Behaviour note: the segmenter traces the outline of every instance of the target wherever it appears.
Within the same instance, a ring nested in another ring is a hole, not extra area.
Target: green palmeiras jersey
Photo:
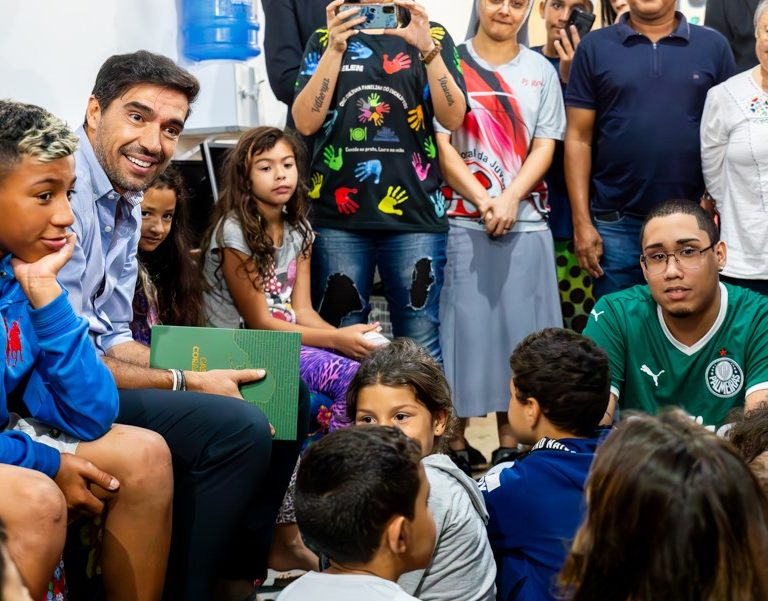
[[[592,311],[584,334],[605,350],[609,358],[611,373],[611,390],[619,399],[619,406],[624,410],[639,410],[652,414],[666,406],[679,406],[707,426],[720,426],[732,408],[742,406],[747,395],[763,389],[768,390],[768,298],[743,288],[720,283],[721,305],[716,321],[704,337],[692,346],[686,346],[674,338],[663,319],[661,309],[651,296],[648,286],[639,285],[624,291],[608,295],[599,300]]]

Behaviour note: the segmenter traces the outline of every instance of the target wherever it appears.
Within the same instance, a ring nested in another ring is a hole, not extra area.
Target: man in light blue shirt
[[[298,454],[298,443],[272,444],[269,424],[260,409],[242,401],[237,384],[263,378],[264,370],[213,370],[206,373],[173,371],[149,368],[149,347],[132,340],[129,328],[136,277],[143,192],[168,165],[199,89],[197,79],[165,57],[142,51],[108,58],[100,70],[87,106],[84,126],[79,131],[80,147],[76,154],[77,181],[72,199],[77,243],[72,260],[59,274],[75,310],[89,320],[90,337],[121,389],[118,422],[152,429],[163,435],[173,454],[175,483],[173,533],[165,596],[174,600],[209,600],[224,565],[229,578],[253,580],[262,576],[276,514]]]

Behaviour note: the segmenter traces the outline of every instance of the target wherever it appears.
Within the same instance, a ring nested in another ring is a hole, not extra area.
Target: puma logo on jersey
[[[640,369],[642,373],[644,373],[652,378],[656,387],[658,387],[658,379],[666,370],[661,370],[658,374],[654,374],[653,372],[647,365],[643,364]]]
[[[593,308],[590,313],[594,317],[596,322],[599,320],[599,316],[605,313],[605,311],[602,311],[596,312]]]

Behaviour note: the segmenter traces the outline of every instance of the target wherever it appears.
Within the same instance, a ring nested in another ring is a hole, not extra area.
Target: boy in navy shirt
[[[569,545],[582,519],[584,511],[583,491],[585,482],[600,436],[598,426],[608,407],[610,381],[607,356],[590,340],[569,330],[550,328],[530,335],[517,346],[510,360],[513,373],[508,418],[515,435],[522,443],[534,445],[529,453],[513,462],[500,464],[489,471],[480,483],[490,517],[488,525],[489,538],[497,563],[497,598],[502,601],[557,599],[556,577],[564,562]]]
[[[105,593],[108,599],[160,599],[170,538],[172,483],[170,452],[161,437],[149,431],[126,426],[111,426],[118,412],[118,394],[110,372],[96,354],[88,336],[88,322],[76,316],[56,276],[72,254],[76,237],[67,230],[74,220],[69,201],[75,178],[74,157],[77,139],[65,124],[42,108],[10,101],[0,101],[0,252],[0,308],[6,352],[5,361],[0,363],[0,516],[8,525],[9,551],[34,598],[41,598],[63,548],[67,521],[81,514],[99,515],[108,506],[102,552]]]

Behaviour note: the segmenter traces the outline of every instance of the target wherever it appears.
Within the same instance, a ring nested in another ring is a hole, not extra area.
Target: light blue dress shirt
[[[69,300],[76,312],[88,320],[90,336],[98,353],[103,354],[112,347],[132,340],[129,324],[132,320],[132,303],[137,275],[137,252],[141,229],[141,203],[144,193],[138,192],[121,195],[115,191],[107,175],[98,160],[84,130],[82,126],[76,132],[80,139],[80,145],[75,154],[77,179],[71,203],[75,218],[72,230],[78,237],[72,258],[59,273],[59,279],[69,292]]]

